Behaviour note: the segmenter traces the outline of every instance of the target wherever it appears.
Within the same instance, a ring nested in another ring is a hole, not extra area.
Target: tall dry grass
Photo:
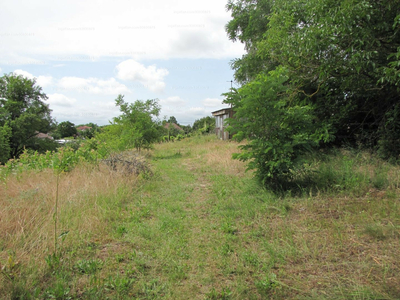
[[[46,170],[41,172],[30,171],[18,176],[10,177],[7,182],[0,185],[0,262],[6,262],[10,252],[14,252],[17,260],[22,264],[26,264],[35,259],[36,265],[45,264],[44,257],[54,252],[54,215],[57,181],[55,173],[51,170]],[[104,165],[97,167],[81,165],[70,172],[61,174],[59,180],[58,227],[57,237],[64,232],[68,232],[64,242],[60,247],[70,248],[80,242],[101,241],[106,241],[109,237],[107,226],[108,219],[115,218],[115,206],[120,205],[121,199],[124,199],[124,193],[128,194],[132,189],[137,181],[137,176],[129,175],[112,171]]]

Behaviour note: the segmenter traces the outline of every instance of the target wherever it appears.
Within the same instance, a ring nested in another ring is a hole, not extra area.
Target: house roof
[[[232,109],[233,108],[225,108],[223,109],[222,109],[212,112],[212,115],[215,116],[224,115],[229,113]]]
[[[93,127],[85,126],[79,126],[78,128],[77,126],[77,130],[83,131],[91,129]]]
[[[184,131],[180,126],[174,123],[167,123],[164,125],[164,129],[165,128],[169,129],[170,127],[171,126],[178,130],[183,131]]]
[[[36,137],[42,139],[48,138],[49,139],[53,140],[53,136],[52,138],[49,134],[44,133],[40,133],[40,132],[36,134]]]

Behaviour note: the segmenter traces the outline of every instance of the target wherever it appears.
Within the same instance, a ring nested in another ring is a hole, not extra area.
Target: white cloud
[[[130,91],[125,85],[120,83],[115,80],[115,78],[111,78],[107,80],[103,80],[96,78],[67,77],[62,77],[58,83],[58,87],[63,90],[68,90],[80,92],[84,92],[94,94],[115,94],[130,93]]]
[[[180,0],[163,1],[159,0],[141,2],[124,0],[106,1],[89,0],[85,1],[72,0],[61,3],[48,0],[42,0],[40,5],[25,2],[21,7],[18,1],[8,1],[2,4],[3,13],[0,22],[2,29],[2,41],[7,47],[0,48],[0,61],[10,64],[51,64],[51,61],[96,60],[100,57],[129,57],[137,59],[200,58],[227,58],[240,57],[243,53],[243,46],[239,43],[233,43],[228,39],[224,26],[230,20],[230,14],[225,10],[226,0],[206,0],[196,3]]]
[[[37,84],[43,88],[49,86],[53,84],[53,77],[51,76],[38,76],[37,79]]]
[[[206,115],[208,114],[208,110],[204,109],[206,108],[198,107],[191,107],[188,109],[188,113],[196,116],[200,116],[201,114],[201,116]]]
[[[37,76],[37,77],[26,71],[19,69],[18,69],[13,72],[13,73],[19,75],[21,75],[29,79],[33,79],[36,78],[36,81],[37,85],[43,88],[51,85],[52,83],[53,85],[53,77],[51,76]]]
[[[77,100],[77,99],[58,93],[49,95],[50,110],[52,108],[52,116],[55,117],[58,122],[69,121],[75,124],[82,124],[92,122],[102,125],[107,124],[109,120],[118,115],[119,111],[113,102],[106,100],[95,100],[97,96],[89,96],[94,98],[90,100],[85,98]]]
[[[50,94],[49,93],[47,102],[50,104],[50,108],[52,108],[54,106],[68,107],[72,107],[76,102],[76,99],[72,98],[70,98],[62,94],[54,93],[55,94]]]
[[[160,100],[160,105],[161,103],[162,107],[167,106],[181,107],[185,105],[186,105],[187,102],[179,97],[180,96],[174,96],[170,97],[163,99]]]
[[[17,75],[20,75],[29,79],[34,79],[34,76],[30,73],[29,72],[18,69],[13,72],[13,73]]]
[[[119,79],[139,82],[151,91],[156,92],[162,92],[165,87],[164,77],[168,75],[168,70],[164,69],[159,69],[154,65],[146,67],[132,59],[129,59],[118,64],[116,68],[117,72],[117,76]]]
[[[64,77],[59,80],[58,85],[60,88],[68,90],[76,90],[83,91],[86,89],[87,89],[88,84],[88,80],[84,78],[74,77]]]
[[[202,102],[204,106],[209,107],[218,107],[222,105],[222,101],[221,99],[213,98],[207,98],[202,101]]]

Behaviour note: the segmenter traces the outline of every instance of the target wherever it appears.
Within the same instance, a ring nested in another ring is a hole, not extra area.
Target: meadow
[[[143,167],[140,172],[135,172],[120,164],[111,165],[94,158],[94,151],[86,151],[93,158],[74,162],[74,168],[57,170],[44,164],[39,168],[26,168],[20,172],[3,170],[0,188],[0,298],[5,299],[374,299],[400,299],[400,192],[400,168],[383,161],[367,152],[342,149],[311,155],[308,160],[309,173],[299,175],[298,184],[283,192],[274,192],[261,188],[243,163],[231,158],[237,150],[238,143],[217,140],[213,135],[187,138],[178,142],[157,144],[153,150],[141,152],[140,160],[134,152],[124,152],[121,157],[134,156]]]

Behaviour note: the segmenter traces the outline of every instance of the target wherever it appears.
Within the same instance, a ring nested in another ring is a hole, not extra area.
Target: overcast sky
[[[148,0],[144,1],[126,0],[87,0],[83,1],[67,0],[50,1],[6,0],[1,2],[0,19],[0,74],[14,72],[31,78],[36,77],[37,81],[49,98],[47,102],[53,111],[52,115],[59,122],[69,120],[77,125],[92,122],[102,125],[108,124],[111,119],[119,114],[114,101],[119,94],[123,94],[127,102],[158,98],[162,107],[161,118],[174,115],[180,124],[187,125],[202,117],[211,115],[210,112],[224,107],[221,94],[229,90],[233,74],[229,62],[245,53],[242,44],[229,42],[224,27],[231,17],[225,7],[227,0],[186,1],[182,0]]]

